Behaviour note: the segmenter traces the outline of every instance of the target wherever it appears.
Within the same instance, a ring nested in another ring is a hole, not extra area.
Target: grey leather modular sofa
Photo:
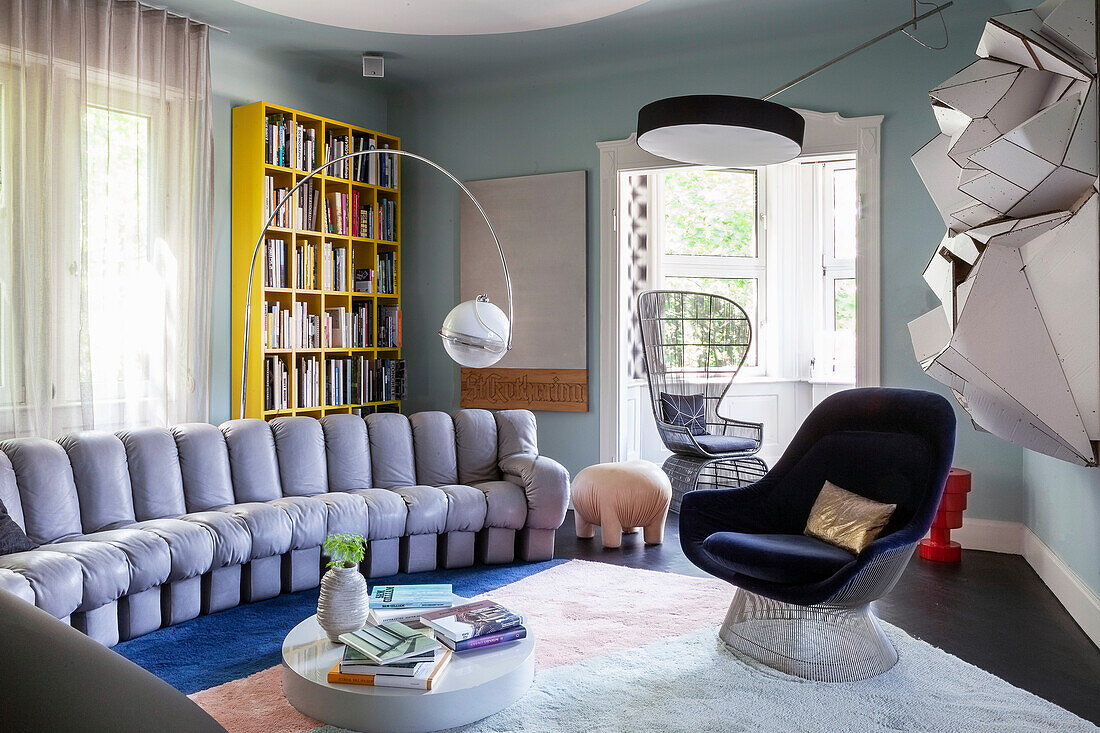
[[[537,453],[535,416],[527,411],[461,410],[453,413],[333,415],[317,420],[306,417],[232,420],[221,425],[193,424],[110,433],[90,431],[58,439],[25,438],[0,442],[0,500],[39,549],[0,556],[0,585],[107,645],[211,612],[319,585],[321,565],[320,547],[328,533],[355,532],[369,539],[363,572],[371,577],[444,568],[550,559],[553,555],[555,530],[562,524],[568,502],[569,476],[561,465]]]

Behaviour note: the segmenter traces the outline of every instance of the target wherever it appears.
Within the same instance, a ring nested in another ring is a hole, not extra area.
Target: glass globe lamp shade
[[[501,309],[482,297],[457,304],[447,315],[439,332],[448,355],[459,365],[471,368],[485,368],[497,363],[507,351],[508,318]]]

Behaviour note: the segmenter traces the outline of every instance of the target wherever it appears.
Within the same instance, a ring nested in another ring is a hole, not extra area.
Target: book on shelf
[[[449,649],[445,651],[423,676],[419,675],[408,676],[373,674],[352,674],[341,672],[339,662],[327,673],[327,681],[331,684],[345,684],[373,686],[396,687],[410,689],[432,690],[438,683],[454,655]]]
[[[421,616],[421,622],[439,634],[455,642],[496,633],[522,625],[525,621],[524,617],[491,600],[482,600],[469,603],[449,609],[426,613]]]
[[[372,293],[374,285],[374,270],[369,268],[357,268],[354,272],[354,292]]]
[[[339,641],[361,653],[374,662],[381,664],[390,664],[411,657],[419,656],[438,649],[442,646],[439,641],[421,631],[413,629],[399,622],[390,622],[377,626],[368,626],[356,631],[342,634],[338,637]]]
[[[299,289],[312,290],[317,290],[316,267],[316,245],[306,241],[296,245],[295,266],[295,287]]]
[[[436,638],[447,648],[456,652],[461,652],[490,647],[524,639],[528,635],[525,627],[521,625],[497,632],[487,634],[460,641],[455,641],[444,635],[440,634]]]
[[[436,609],[446,609],[452,606],[454,597],[451,584],[411,584],[407,585],[375,585],[371,590],[369,601],[369,608],[376,609],[407,608]]]
[[[351,674],[379,674],[410,677],[415,676],[426,676],[434,665],[445,652],[442,648],[436,649],[419,656],[409,657],[401,661],[385,665],[379,664],[354,648],[345,645],[343,655],[339,665],[340,672]]]
[[[297,380],[298,408],[320,407],[321,386],[320,377],[320,364],[317,356],[311,357],[300,357],[297,366]]]

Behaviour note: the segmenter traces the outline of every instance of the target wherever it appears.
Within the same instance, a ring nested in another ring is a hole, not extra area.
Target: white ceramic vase
[[[321,581],[317,615],[318,622],[331,641],[337,642],[340,634],[358,630],[365,625],[369,612],[369,595],[366,580],[356,567],[332,567],[326,572]]]

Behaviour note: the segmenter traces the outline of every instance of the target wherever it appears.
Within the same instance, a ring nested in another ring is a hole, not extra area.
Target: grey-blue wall
[[[588,324],[562,323],[561,328],[587,328],[589,342],[590,410],[587,414],[540,412],[540,451],[561,461],[573,472],[598,460],[599,265],[597,141],[622,139],[635,130],[637,108],[654,99],[679,94],[708,92],[759,95],[873,34],[830,30],[815,40],[772,38],[758,45],[708,49],[677,58],[660,58],[641,66],[601,65],[597,72],[578,71],[555,80],[457,89],[420,89],[390,97],[389,126],[403,137],[405,148],[426,154],[467,180],[571,170],[588,170]],[[782,95],[782,103],[850,116],[884,114],[882,174],[882,371],[884,383],[947,391],[923,374],[914,360],[905,324],[937,305],[920,276],[944,228],[908,157],[937,132],[926,91],[970,62],[986,16],[1007,10],[1000,2],[969,2],[950,11],[951,44],[948,51],[930,53],[902,36],[891,38]],[[410,409],[451,409],[457,405],[457,369],[446,357],[435,334],[444,315],[457,301],[457,191],[436,175],[406,165],[404,226],[405,352],[409,361]],[[961,411],[956,464],[973,469],[977,483],[971,497],[971,516],[1016,521],[1022,520],[1022,458],[1020,449],[972,429]]]
[[[1023,451],[1023,522],[1071,568],[1095,594],[1100,595],[1100,469],[1076,466],[1028,451]]]
[[[281,53],[241,47],[230,34],[212,33],[210,42],[214,116],[214,269],[211,342],[210,421],[218,424],[236,413],[231,393],[231,232],[232,108],[261,100],[376,129],[387,130],[387,107],[385,95],[367,80],[356,80],[347,73],[338,74],[343,79],[352,79],[351,83],[333,83],[336,73],[308,58],[289,57]]]

